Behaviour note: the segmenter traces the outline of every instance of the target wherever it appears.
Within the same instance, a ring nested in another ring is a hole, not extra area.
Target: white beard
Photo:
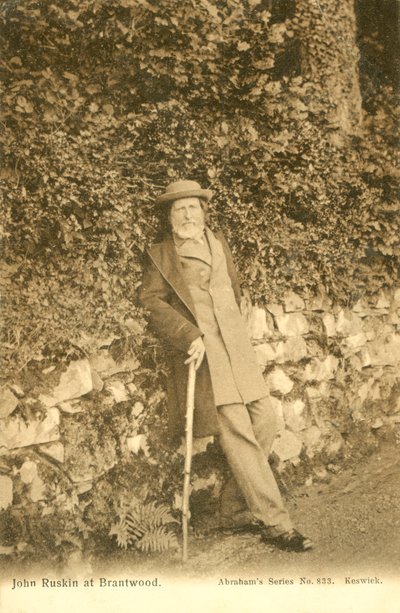
[[[190,223],[186,225],[181,223],[179,226],[175,225],[172,226],[173,233],[180,239],[187,239],[200,240],[202,237],[205,228],[204,224],[194,223]]]

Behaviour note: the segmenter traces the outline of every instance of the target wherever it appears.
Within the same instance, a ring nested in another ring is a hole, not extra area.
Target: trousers
[[[222,517],[231,517],[236,513],[246,510],[250,511],[253,516],[268,526],[272,526],[279,531],[289,531],[293,526],[268,461],[268,457],[277,432],[276,417],[268,396],[247,404],[218,405],[219,442],[229,464],[233,477],[228,481],[221,494],[220,505]]]

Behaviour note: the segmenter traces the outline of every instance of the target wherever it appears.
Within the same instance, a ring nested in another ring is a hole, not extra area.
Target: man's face
[[[170,213],[170,219],[173,232],[180,238],[197,238],[204,228],[204,212],[201,206],[200,198],[194,197],[189,197],[177,200],[173,202]]]

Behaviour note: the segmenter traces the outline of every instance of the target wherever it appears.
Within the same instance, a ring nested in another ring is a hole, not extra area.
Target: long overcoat
[[[187,368],[184,364],[189,347],[193,340],[204,334],[206,354],[197,372],[194,420],[194,435],[199,437],[217,433],[218,427],[216,404],[228,404],[238,402],[250,402],[266,394],[265,383],[258,366],[238,307],[240,302],[240,288],[231,253],[222,233],[218,232],[215,236],[206,228],[206,233],[213,259],[211,281],[206,282],[208,266],[198,260],[179,256],[172,238],[168,238],[161,243],[156,244],[148,251],[148,261],[140,294],[142,304],[150,311],[150,325],[170,348],[169,364],[172,369],[167,381],[168,403],[170,428],[173,439],[183,433],[185,424]]]
[[[193,340],[202,335],[196,316],[196,311],[191,292],[186,282],[183,268],[172,238],[168,237],[163,242],[153,245],[148,254],[148,262],[144,273],[140,297],[143,306],[148,310],[151,327],[165,340],[170,349],[169,363],[170,373],[167,383],[169,422],[172,437],[177,438],[184,433],[186,405],[187,368],[184,364],[188,350]],[[206,355],[197,372],[194,420],[194,437],[207,436],[218,432],[218,422],[209,364]],[[240,302],[240,288],[231,253],[222,233],[217,232],[214,238],[207,229],[209,238],[216,239],[222,247],[226,260],[226,269],[230,279],[235,300],[238,306]],[[261,373],[253,374],[253,369],[248,369],[247,384],[248,393],[262,392],[257,397],[263,396],[264,383],[259,383],[257,377],[261,377]],[[237,357],[247,356],[247,361],[252,361],[252,357],[244,347],[250,344],[243,339],[244,354]]]

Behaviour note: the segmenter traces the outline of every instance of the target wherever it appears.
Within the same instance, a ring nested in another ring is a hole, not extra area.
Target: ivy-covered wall
[[[18,0],[1,5],[1,26],[5,92],[3,96],[2,147],[3,212],[1,282],[2,294],[2,392],[6,397],[3,419],[18,422],[18,427],[1,451],[8,451],[0,465],[3,481],[22,520],[8,523],[6,543],[33,543],[41,533],[44,545],[57,549],[53,521],[65,522],[66,538],[76,538],[76,525],[85,539],[90,525],[102,534],[121,503],[114,494],[114,464],[118,459],[120,487],[128,492],[137,476],[137,497],[147,499],[140,488],[149,481],[155,499],[173,498],[174,479],[161,479],[158,464],[166,465],[166,475],[179,474],[178,459],[164,446],[163,350],[146,328],[145,317],[137,303],[144,249],[153,239],[158,228],[153,199],[171,179],[193,178],[214,190],[210,222],[223,228],[232,247],[251,301],[261,307],[281,301],[292,290],[304,301],[323,294],[339,309],[378,299],[383,289],[393,301],[398,272],[399,238],[394,138],[399,115],[391,82],[380,83],[361,105],[357,24],[353,1],[191,0],[101,0],[37,2]],[[151,433],[147,445],[157,447],[157,464],[147,462],[143,434]],[[77,489],[76,471],[89,483],[98,478],[98,488]],[[336,411],[348,415],[348,399],[340,396]],[[76,395],[56,396],[80,380]],[[46,475],[46,480],[35,469],[37,452]],[[44,504],[41,483],[52,484]],[[17,438],[27,429],[22,456]],[[10,491],[10,470],[20,481]],[[138,446],[143,448],[132,463],[132,450]],[[318,358],[309,350],[302,360]],[[25,521],[27,494],[31,505]]]

